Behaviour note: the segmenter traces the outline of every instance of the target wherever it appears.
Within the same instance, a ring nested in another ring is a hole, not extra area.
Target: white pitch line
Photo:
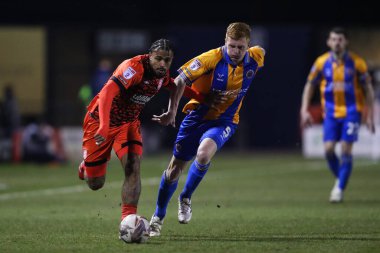
[[[27,198],[45,196],[50,196],[60,194],[67,194],[81,192],[88,190],[88,186],[84,183],[85,184],[79,185],[62,187],[28,191],[6,193],[0,194],[0,201],[13,200],[11,199]],[[153,178],[142,179],[142,185],[150,186],[157,185],[161,179],[157,177]],[[121,187],[121,181],[114,181],[107,184],[106,182],[107,187],[115,188],[116,187]]]

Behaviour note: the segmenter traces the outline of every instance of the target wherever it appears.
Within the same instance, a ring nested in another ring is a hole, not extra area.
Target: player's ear
[[[349,45],[349,41],[346,37],[345,39],[345,46],[348,46]]]

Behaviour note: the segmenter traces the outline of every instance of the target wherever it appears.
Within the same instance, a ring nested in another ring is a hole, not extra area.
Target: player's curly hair
[[[236,23],[231,23],[227,28],[226,34],[226,38],[229,37],[235,40],[238,40],[244,37],[248,39],[249,41],[251,33],[251,29],[249,25],[245,23],[241,22],[234,22]]]
[[[173,44],[169,40],[161,38],[162,39],[157,40],[154,42],[152,44],[149,50],[149,53],[160,50],[171,51],[174,53]]]

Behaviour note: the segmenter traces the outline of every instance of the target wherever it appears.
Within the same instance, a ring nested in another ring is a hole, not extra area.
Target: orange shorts
[[[110,160],[112,148],[120,160],[126,153],[134,153],[141,156],[143,152],[141,131],[140,130],[140,122],[138,120],[115,127],[110,127],[108,135],[103,143],[99,147],[95,142],[94,136],[99,127],[99,122],[93,118],[89,113],[87,113],[83,124],[83,142],[82,146],[83,152],[83,158],[86,172],[88,177],[97,177],[104,176],[106,172],[106,163]]]

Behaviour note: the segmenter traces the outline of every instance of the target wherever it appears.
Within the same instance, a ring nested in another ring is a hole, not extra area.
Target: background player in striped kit
[[[211,160],[217,151],[229,140],[236,130],[239,119],[239,112],[243,99],[251,84],[258,70],[263,66],[265,51],[260,46],[249,47],[251,32],[250,26],[244,23],[239,22],[230,24],[227,29],[224,46],[206,52],[185,63],[179,70],[179,75],[176,79],[179,83],[191,85],[193,89],[203,94],[207,94],[216,90],[225,96],[226,102],[212,108],[201,104],[194,99],[185,105],[183,111],[188,114],[182,122],[174,145],[173,156],[168,167],[163,174],[159,188],[156,209],[150,222],[151,228],[150,236],[159,236],[166,213],[167,206],[177,186],[180,175],[189,161],[195,158],[189,169],[185,186],[178,199],[179,204],[178,217],[179,222],[184,224],[189,222],[192,216],[191,201],[191,196],[208,170]]]
[[[317,85],[319,87],[324,120],[323,127],[323,134],[325,154],[329,167],[336,179],[335,184],[330,194],[330,201],[335,203],[343,201],[343,192],[347,185],[352,169],[352,152],[353,144],[358,138],[358,133],[365,106],[365,101],[367,106],[366,123],[371,133],[375,132],[373,113],[374,94],[370,76],[365,61],[356,54],[347,50],[348,41],[346,32],[342,27],[337,27],[330,30],[327,41],[327,45],[331,50],[318,57],[314,63],[308,76],[302,97],[302,104],[300,113],[301,119],[301,127],[308,127],[312,122],[312,118],[308,110],[309,105]],[[339,159],[335,152],[336,143],[340,141],[342,148],[342,154]]]

